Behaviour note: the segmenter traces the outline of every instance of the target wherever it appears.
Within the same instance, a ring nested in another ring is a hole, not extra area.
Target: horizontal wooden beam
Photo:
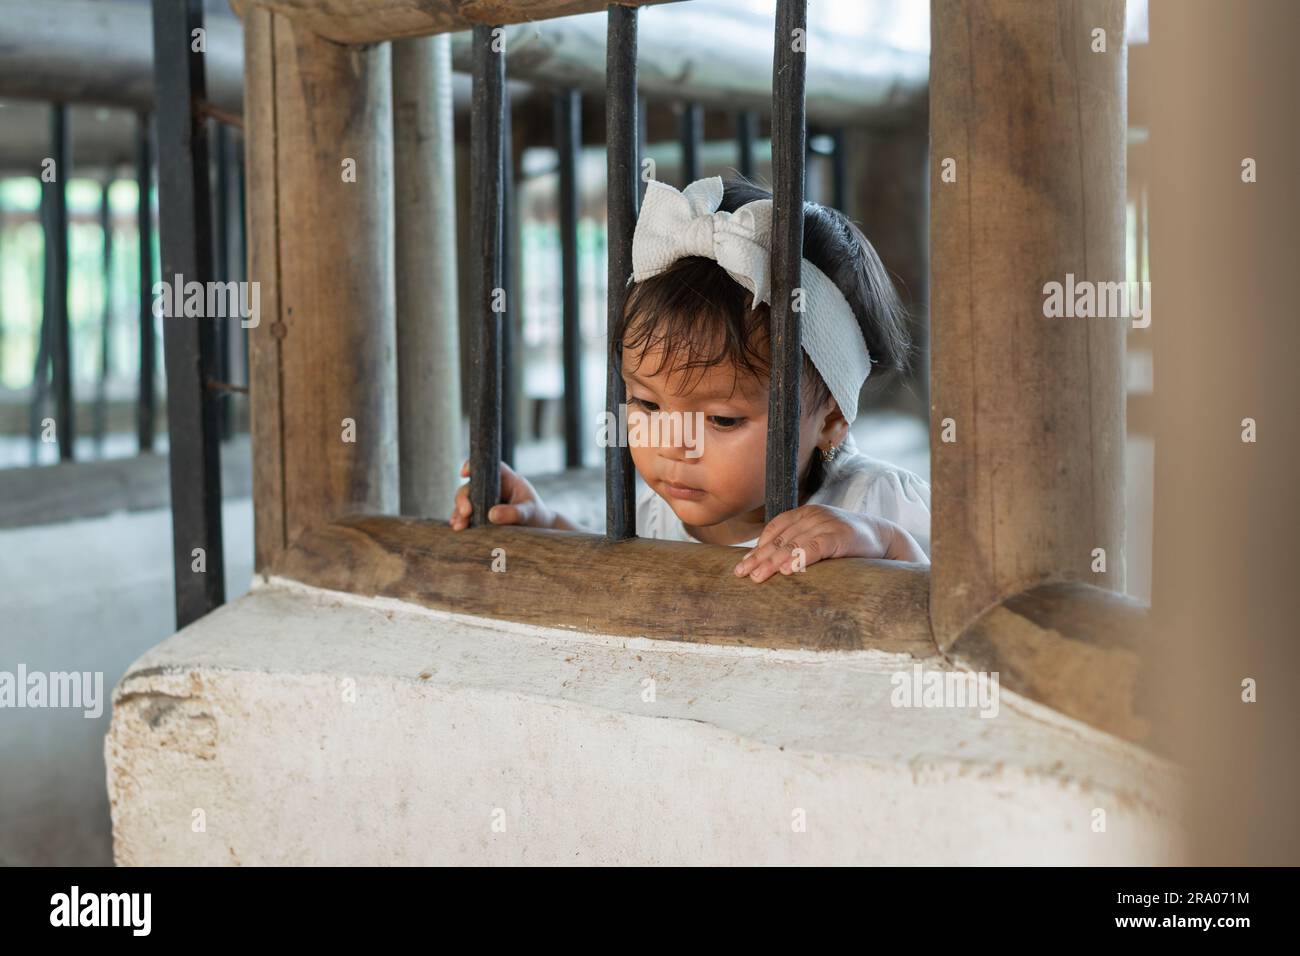
[[[611,542],[599,535],[494,526],[453,531],[442,521],[370,516],[353,517],[305,531],[272,567],[270,573],[327,589],[408,601],[428,607],[528,624],[596,633],[704,643],[807,650],[878,650],[926,659],[936,656],[928,621],[929,572],[924,566],[845,558],[811,566],[804,573],[775,577],[760,584],[734,576],[733,569],[743,550],[728,547],[644,539]]]
[[[1106,732],[1146,746],[1159,747],[1161,742],[1152,739],[1154,717],[1141,706],[1153,698],[1143,679],[1142,639],[1149,627],[1149,608],[1125,596],[1086,584],[1073,582],[1038,585],[987,609],[950,647],[946,657],[960,667],[977,672],[998,673],[1000,686]]]
[[[235,8],[256,4],[288,17],[297,24],[335,42],[351,44],[380,42],[400,38],[469,30],[475,25],[500,25],[527,22],[604,11],[609,5],[609,0],[492,0],[468,4],[460,0],[422,0],[416,4],[408,0],[241,0]],[[632,7],[677,1],[672,0],[615,0],[619,5]]]

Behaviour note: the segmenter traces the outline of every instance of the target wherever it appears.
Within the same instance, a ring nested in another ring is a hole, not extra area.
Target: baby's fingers
[[[495,505],[488,511],[488,518],[491,523],[505,525],[509,524],[522,525],[529,524],[537,508],[531,503],[521,503],[519,504],[501,504]]]
[[[800,568],[805,568],[827,556],[828,552],[826,537],[817,533],[823,522],[818,520],[811,521],[804,519],[790,524],[766,542],[758,545],[739,562],[734,571],[737,576],[748,576],[756,582],[761,582],[773,576],[779,571],[784,574],[791,574],[797,561]]]
[[[470,517],[472,513],[472,507],[469,497],[469,485],[462,485],[457,491],[452,511],[449,520],[449,524],[453,530],[460,530],[468,526]]]

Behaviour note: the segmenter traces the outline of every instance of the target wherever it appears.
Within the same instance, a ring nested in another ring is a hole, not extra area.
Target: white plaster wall
[[[112,727],[105,744],[116,859],[119,864],[991,863],[1118,864],[1181,862],[1180,777],[1174,768],[1140,750],[1002,692],[999,716],[982,720],[974,710],[893,708],[891,674],[913,662],[874,652],[827,654],[764,651],[593,636],[503,624],[272,581],[165,641],[136,662],[117,688]],[[642,700],[645,678],[655,680],[655,701]],[[1092,829],[1097,809],[1105,811],[1105,833]],[[801,810],[807,830],[792,826]]]
[[[0,708],[0,865],[108,865],[112,863],[110,822],[104,782],[103,741],[109,725],[111,689],[136,657],[175,631],[170,510],[162,509],[0,531],[0,670],[15,672],[20,662],[31,671],[98,671],[103,673],[103,713],[98,719],[87,719],[81,710]],[[245,592],[252,575],[252,503],[245,499],[227,502],[223,510],[227,594],[233,598]]]

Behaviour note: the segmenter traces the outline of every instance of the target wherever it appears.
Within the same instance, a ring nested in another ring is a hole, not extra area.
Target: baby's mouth
[[[677,484],[666,480],[662,482],[662,487],[665,494],[670,497],[682,500],[699,500],[707,494],[703,489]]]

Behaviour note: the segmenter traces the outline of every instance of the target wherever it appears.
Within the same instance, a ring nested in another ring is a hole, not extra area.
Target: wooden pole
[[[247,186],[251,281],[259,284],[260,314],[250,336],[256,566],[261,569],[307,527],[351,510],[395,511],[398,504],[395,296],[393,273],[393,211],[391,77],[389,46],[347,48],[327,41],[257,6],[245,12]]]
[[[1295,373],[1300,333],[1295,317],[1295,252],[1300,236],[1300,193],[1294,188],[1292,159],[1300,152],[1300,131],[1292,119],[1300,69],[1294,50],[1300,7],[1286,3],[1226,5],[1210,0],[1152,7],[1150,48],[1150,273],[1156,301],[1146,333],[1154,337],[1153,427],[1155,443],[1153,625],[1147,641],[1156,668],[1147,693],[1158,700],[1175,758],[1186,768],[1188,864],[1202,866],[1280,866],[1300,861],[1300,771],[1296,743],[1300,703],[1292,685],[1300,667],[1300,590],[1296,586],[1296,531],[1300,524],[1296,479],[1300,464],[1300,382]]]
[[[947,651],[982,611],[1045,581],[1078,581],[1118,591],[1124,586],[1124,461],[1123,318],[1046,317],[1044,285],[1054,281],[1124,282],[1125,84],[1124,7],[1100,0],[1053,4],[935,0],[932,4],[931,191],[933,386],[931,433],[934,486],[932,619],[938,646]],[[1106,52],[1093,52],[1096,29],[1105,30]]]
[[[396,250],[396,286],[401,514],[442,518],[451,512],[460,468],[460,385],[453,122],[449,36],[394,41],[392,57],[394,113],[394,147]]]

